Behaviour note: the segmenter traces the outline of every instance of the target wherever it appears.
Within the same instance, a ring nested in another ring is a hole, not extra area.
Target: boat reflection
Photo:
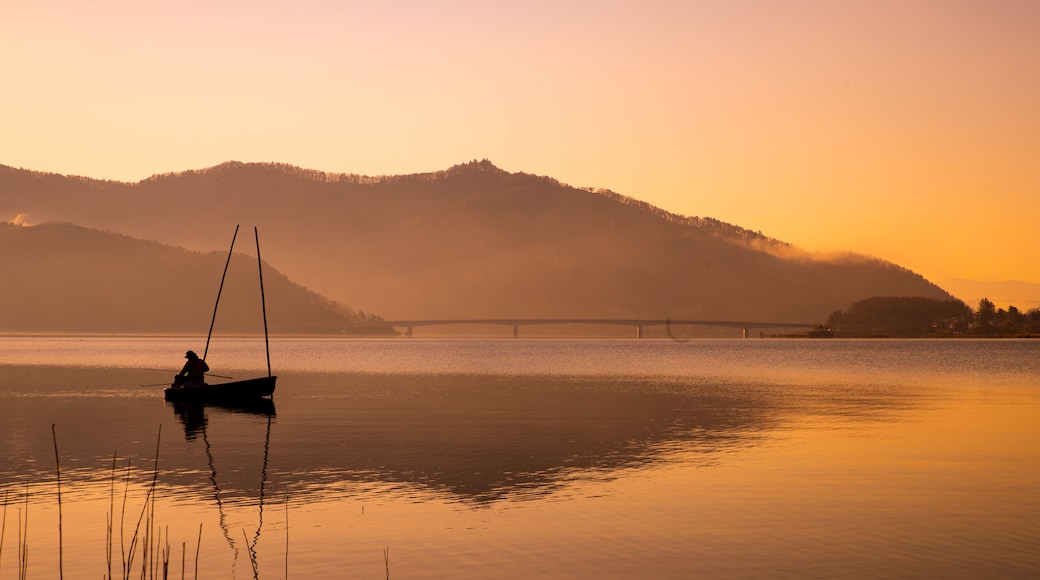
[[[273,400],[266,398],[254,398],[237,401],[223,401],[215,402],[193,401],[180,401],[172,403],[174,411],[182,423],[187,441],[194,440],[205,429],[208,419],[205,411],[207,407],[216,410],[232,413],[241,413],[264,416],[271,418],[276,417],[276,408]]]
[[[224,538],[233,554],[233,562],[237,564],[240,553],[239,543],[232,534],[228,519],[227,507],[217,470],[217,465],[207,429],[209,421],[206,411],[207,407],[221,412],[265,416],[266,420],[262,462],[256,507],[257,511],[257,524],[250,543],[247,536],[243,538],[248,542],[245,546],[255,577],[257,576],[258,568],[256,547],[263,527],[263,514],[267,484],[270,447],[271,425],[276,413],[273,400],[264,398],[256,398],[237,401],[205,402],[199,401],[178,401],[173,404],[174,411],[182,423],[187,441],[195,441],[201,436],[209,469],[209,479],[212,489],[213,498],[218,509],[219,525]]]

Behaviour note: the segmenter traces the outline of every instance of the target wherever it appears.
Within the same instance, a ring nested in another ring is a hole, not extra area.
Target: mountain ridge
[[[229,260],[226,252],[196,252],[120,234],[64,223],[21,226],[0,221],[0,257],[8,274],[0,288],[0,332],[42,332],[203,334],[214,321],[217,333],[262,335],[263,323],[256,257],[236,252]],[[275,334],[346,332],[366,332],[351,323],[376,320],[301,287],[265,263],[264,274],[271,330]],[[224,266],[229,268],[217,320],[211,321],[212,304]],[[387,329],[369,328],[371,334],[386,334]]]
[[[437,172],[377,177],[319,172],[289,165],[229,162],[205,169],[153,176],[134,184],[69,178],[9,169],[0,172],[0,217],[21,215],[25,221],[68,221],[196,250],[220,248],[227,223],[257,223],[271,242],[265,257],[297,282],[325,296],[394,318],[562,317],[757,318],[781,321],[822,321],[835,310],[872,295],[907,295],[947,299],[949,294],[917,274],[890,262],[856,255],[839,260],[820,260],[789,244],[713,218],[680,216],[608,190],[570,187],[552,178],[505,171],[482,159]]]

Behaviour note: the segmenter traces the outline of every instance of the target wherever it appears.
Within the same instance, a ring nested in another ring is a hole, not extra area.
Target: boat
[[[277,376],[269,376],[229,382],[211,384],[203,382],[186,383],[182,385],[167,387],[165,391],[165,399],[169,401],[184,401],[227,402],[231,403],[272,396],[276,385]]]
[[[204,381],[192,380],[181,382],[179,376],[170,387],[165,388],[164,396],[167,401],[178,402],[192,401],[231,404],[253,401],[265,398],[271,398],[275,389],[277,377],[271,374],[270,353],[262,272],[258,232],[254,226],[256,241],[262,311],[263,315],[265,346],[267,353],[267,376],[227,382],[210,384]],[[236,226],[217,297],[203,358],[206,358],[224,282],[233,252],[234,245],[238,230]]]

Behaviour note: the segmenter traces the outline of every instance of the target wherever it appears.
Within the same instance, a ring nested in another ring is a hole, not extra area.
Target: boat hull
[[[270,376],[225,383],[214,384],[198,383],[179,386],[172,386],[165,389],[165,399],[169,401],[202,401],[225,402],[245,401],[273,396],[277,376]]]

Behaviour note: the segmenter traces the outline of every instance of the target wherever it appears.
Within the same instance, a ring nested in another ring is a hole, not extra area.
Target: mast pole
[[[240,225],[236,225],[228,256],[222,276],[211,321],[204,352],[202,359],[205,360],[208,353],[208,349],[214,327],[217,310],[228,268],[232,255],[235,242]]]
[[[265,343],[268,371],[268,376],[271,377],[271,369],[269,345],[268,330],[265,299],[262,272],[262,262],[260,254],[260,249],[258,233],[258,229],[254,225],[254,232],[256,240],[256,245],[258,261],[258,265],[262,307],[264,328]]]

